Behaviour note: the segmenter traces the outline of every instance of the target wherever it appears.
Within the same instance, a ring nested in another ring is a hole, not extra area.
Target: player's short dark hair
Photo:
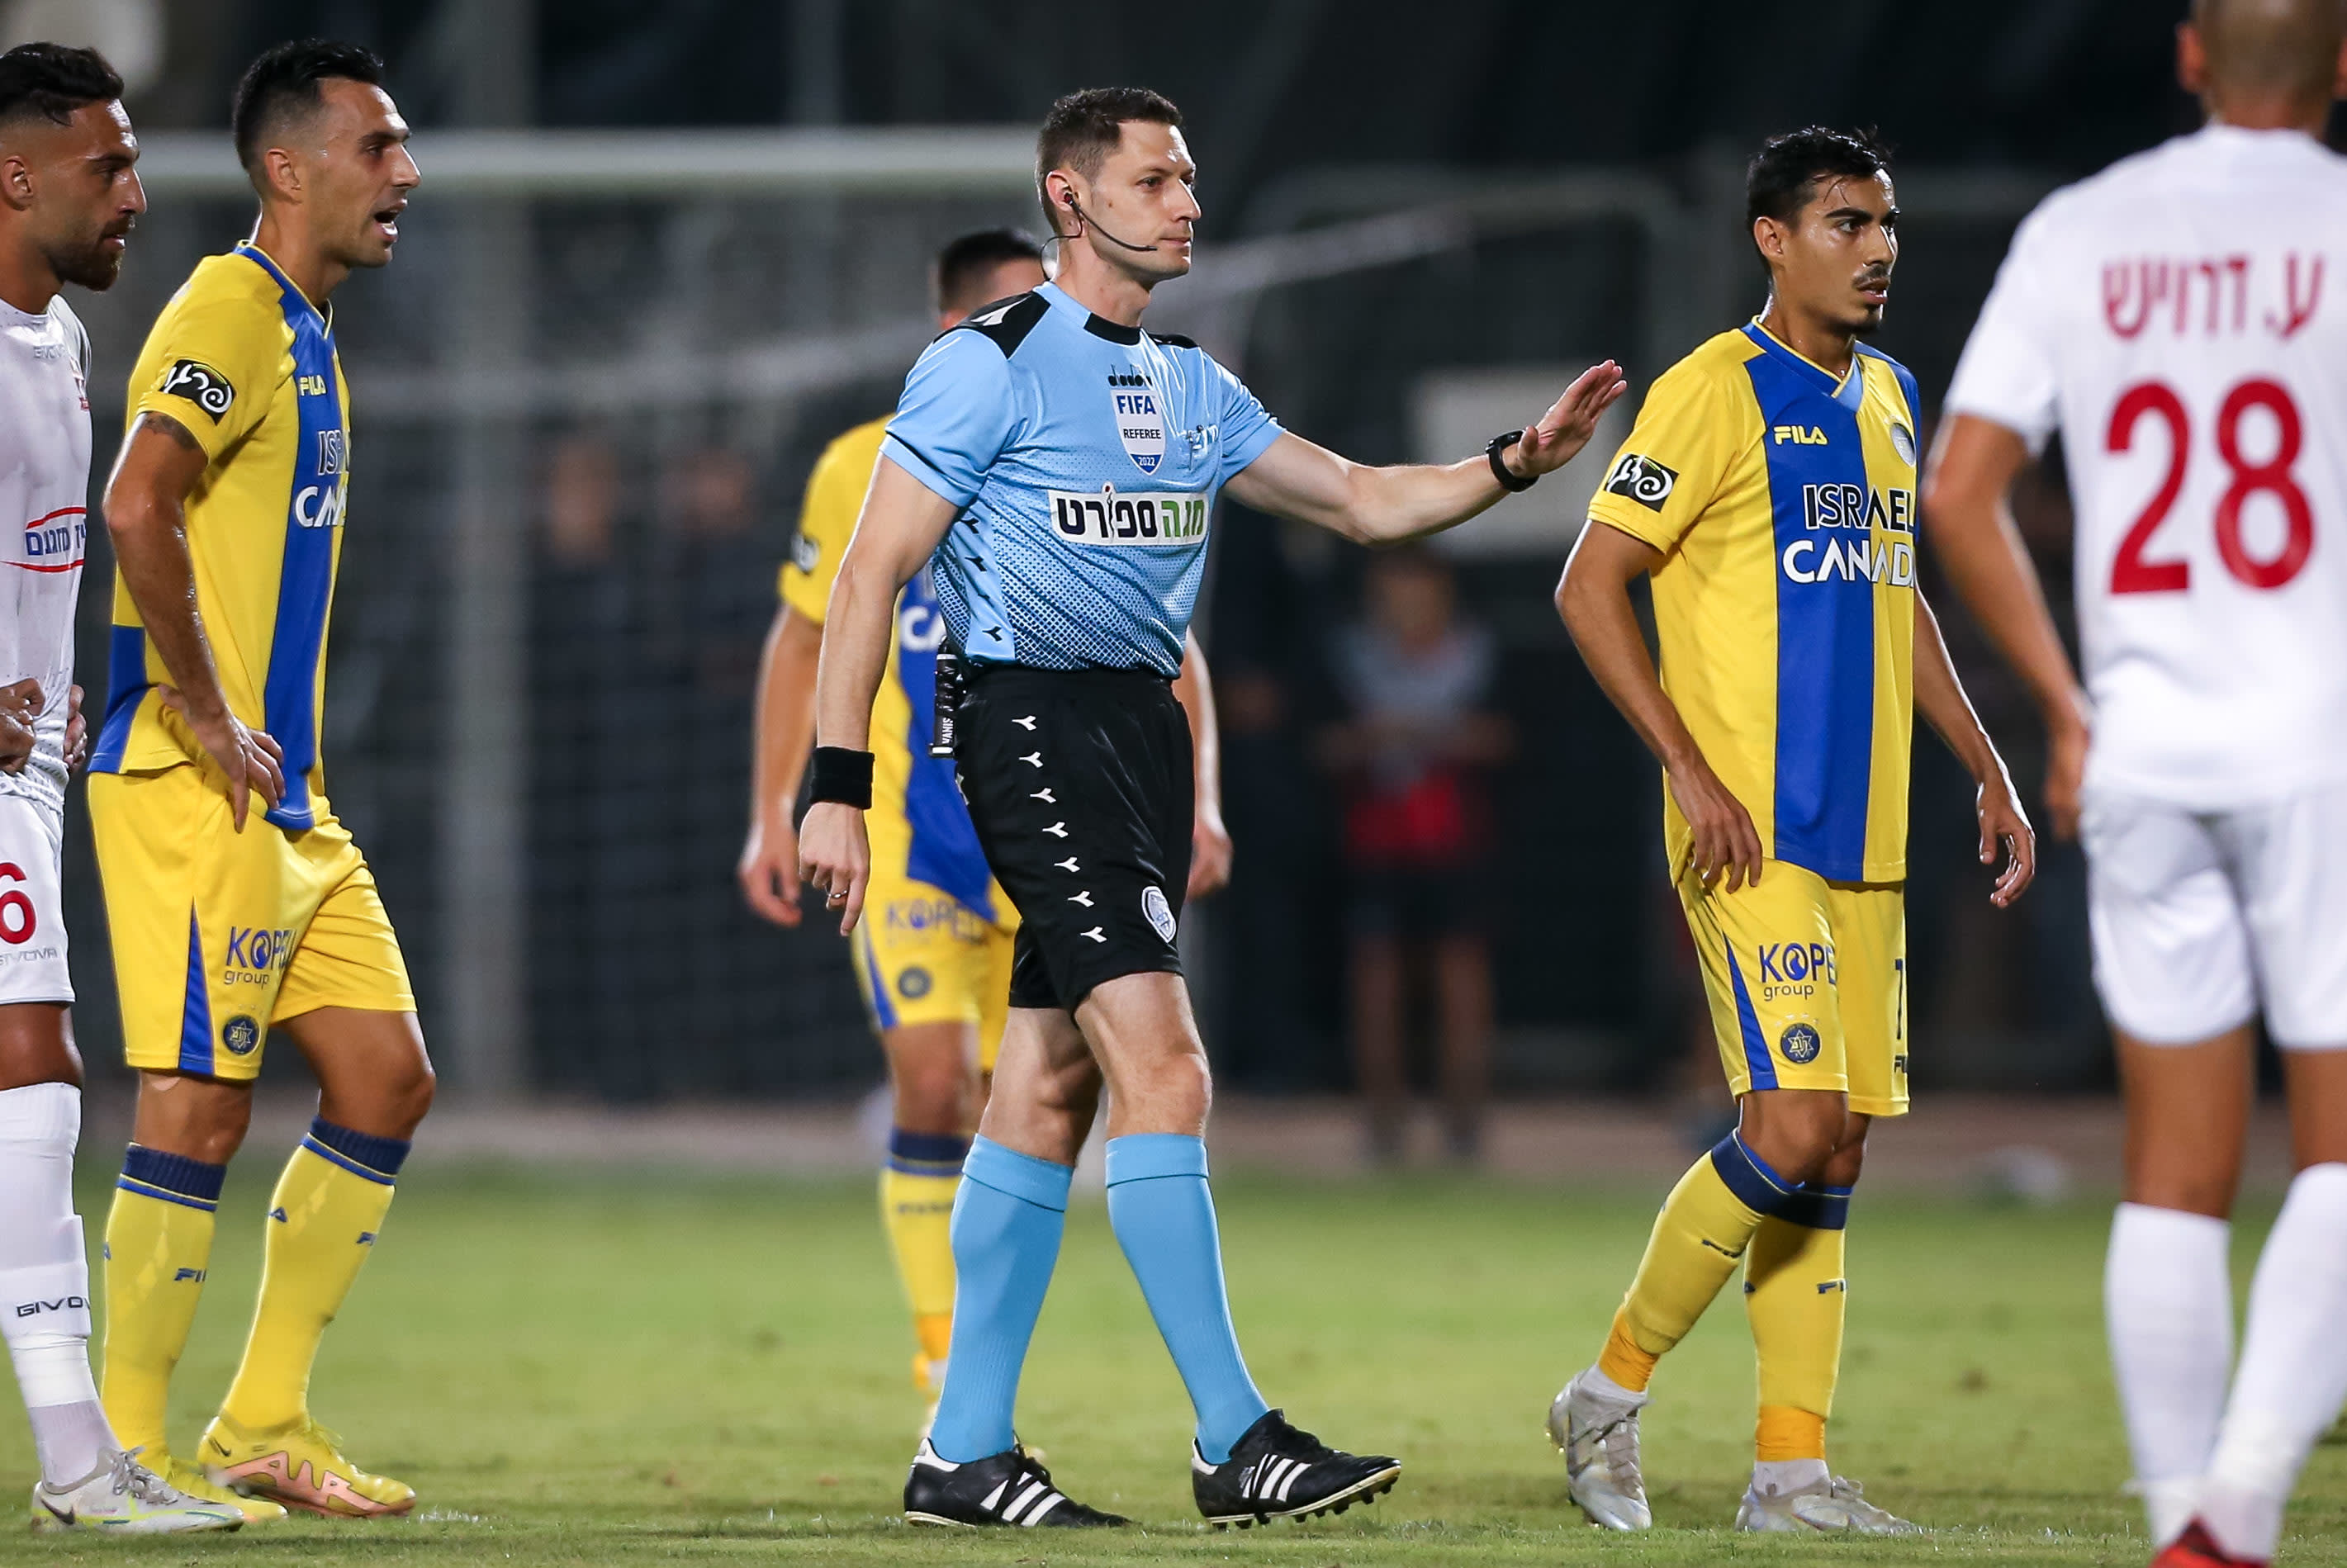
[[[96,49],[37,41],[15,46],[0,55],[0,125],[36,116],[62,126],[82,107],[118,99],[126,89],[122,78]]]
[[[231,131],[239,161],[250,171],[254,170],[268,137],[288,116],[314,110],[322,101],[320,83],[333,78],[380,86],[384,69],[382,59],[364,46],[324,39],[310,38],[281,43],[265,51],[251,64],[238,83],[231,99]]]
[[[999,267],[1020,261],[1042,262],[1042,249],[1026,235],[1004,227],[967,233],[949,241],[936,256],[933,271],[933,299],[938,312],[970,309],[989,302],[978,295]]]
[[[1870,179],[1890,169],[1892,150],[1871,128],[1846,131],[1813,125],[1769,138],[1751,159],[1747,170],[1747,228],[1764,216],[1788,224],[1795,222],[1801,209],[1812,199],[1819,179],[1836,177]]]
[[[1056,234],[1060,230],[1043,187],[1051,171],[1066,167],[1089,180],[1095,177],[1102,162],[1121,143],[1122,125],[1136,121],[1180,128],[1184,122],[1180,109],[1164,96],[1145,87],[1098,87],[1080,90],[1060,97],[1051,107],[1039,133],[1036,174],[1038,196],[1043,204],[1047,223]]]

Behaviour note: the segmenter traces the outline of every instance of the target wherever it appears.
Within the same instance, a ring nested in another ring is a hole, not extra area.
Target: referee
[[[951,1230],[959,1286],[946,1387],[905,1489],[910,1523],[1103,1526],[1125,1522],[1065,1498],[1018,1445],[1011,1423],[1020,1367],[1056,1262],[1072,1168],[1104,1084],[1110,1094],[1107,1176],[1110,1220],[1196,1409],[1193,1493],[1216,1525],[1337,1510],[1391,1488],[1399,1463],[1332,1450],[1267,1407],[1246,1370],[1228,1313],[1203,1136],[1212,1091],[1175,947],[1194,810],[1190,734],[1172,692],[1205,561],[1207,518],[1224,487],[1246,505],[1374,544],[1412,538],[1460,523],[1577,454],[1625,384],[1611,361],[1584,373],[1536,424],[1496,436],[1485,453],[1447,466],[1362,467],[1284,431],[1238,380],[1186,340],[1148,335],[1139,325],[1154,285],[1187,273],[1198,207],[1179,110],[1146,89],[1076,92],[1053,105],[1038,142],[1039,192],[1061,251],[1055,282],[979,310],[934,343],[910,373],[829,604],[817,688],[812,807],[801,829],[801,870],[853,928],[868,885],[869,714],[891,643],[891,609],[903,584],[930,561],[950,641],[970,671],[954,754],[986,859],[1022,916],[994,1090],[966,1163]]]

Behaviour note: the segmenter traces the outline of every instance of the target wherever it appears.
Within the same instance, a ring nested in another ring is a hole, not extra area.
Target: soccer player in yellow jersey
[[[1917,388],[1906,370],[1859,342],[1880,325],[1899,248],[1888,154],[1870,138],[1810,128],[1766,143],[1747,171],[1747,220],[1772,287],[1763,315],[1706,342],[1656,382],[1599,494],[1557,594],[1560,610],[1597,680],[1665,767],[1668,863],[1689,921],[1740,1126],[1693,1166],[1668,1197],[1599,1360],[1567,1383],[1549,1415],[1578,1502],[1598,1524],[1631,1531],[1650,1526],[1638,1453],[1638,1417],[1655,1363],[1689,1330],[1740,1260],[1759,1371],[1755,1465],[1737,1521],[1739,1529],[1895,1533],[1912,1530],[1828,1470],[1824,1436],[1839,1366],[1846,1296],[1843,1229],[1870,1121],[1908,1108],[1904,896],[1911,719],[1918,709],[1976,779],[1980,861],[2009,856],[1991,897],[2002,907],[2021,895],[2034,874],[2034,835],[1996,751],[1968,703],[1915,579]],[[1660,677],[1642,639],[1627,587],[1649,574],[1661,651]]]
[[[398,1171],[435,1085],[400,949],[366,863],[328,805],[319,756],[324,643],[352,463],[347,404],[326,301],[354,269],[386,265],[417,170],[374,56],[349,46],[312,41],[272,47],[241,78],[231,114],[238,154],[261,200],[253,238],[200,263],[154,325],[129,384],[128,433],[105,498],[118,568],[107,707],[91,765],[90,808],[108,907],[128,1059],[140,1075],[136,1122],[107,1232],[105,1407],[118,1433],[182,1489],[219,1500],[241,1492],[250,1518],[276,1518],[285,1507],[356,1517],[406,1512],[413,1490],[355,1467],[310,1414],[306,1389],[316,1348],[380,1232]],[[281,1027],[309,1061],[322,1086],[318,1113],[271,1199],[260,1298],[239,1372],[191,1461],[172,1452],[164,1431],[168,1390],[205,1279],[224,1166],[245,1136],[264,1037]]]
[[[951,763],[928,756],[942,619],[924,575],[907,585],[897,607],[896,647],[874,710],[873,892],[850,949],[862,996],[888,1063],[893,1103],[889,1150],[879,1184],[883,1221],[914,1319],[916,1385],[933,1397],[942,1385],[956,1286],[948,1224],[962,1167],[1006,1020],[1017,913],[990,875],[954,779]],[[850,429],[825,449],[810,478],[792,555],[780,572],[780,606],[764,651],[758,702],[751,823],[738,872],[745,895],[759,915],[784,927],[799,924],[797,849],[792,813],[813,739],[815,682],[827,602],[880,451],[886,416]],[[1040,249],[1021,235],[999,229],[962,235],[941,250],[932,272],[939,331],[948,330],[984,303],[1025,293],[1045,282]],[[1199,819],[1190,896],[1214,891],[1227,876],[1231,847],[1220,820],[1214,724],[1203,658],[1193,641],[1177,687],[1196,739]]]

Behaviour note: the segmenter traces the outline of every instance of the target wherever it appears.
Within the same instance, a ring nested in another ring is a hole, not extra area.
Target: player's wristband
[[[812,802],[844,804],[863,811],[872,805],[873,753],[832,746],[817,746],[813,752],[809,777]]]
[[[1540,476],[1519,477],[1510,471],[1501,458],[1502,451],[1522,440],[1522,431],[1519,429],[1505,432],[1492,438],[1486,448],[1486,456],[1497,482],[1510,493],[1521,493],[1533,487]]]

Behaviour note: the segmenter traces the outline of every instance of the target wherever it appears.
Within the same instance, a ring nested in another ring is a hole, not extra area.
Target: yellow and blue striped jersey
[[[927,568],[906,586],[897,605],[895,646],[875,700],[868,743],[874,752],[873,804],[866,818],[876,871],[935,886],[982,918],[1007,927],[1016,916],[991,876],[948,760],[930,757],[938,652],[946,629]],[[796,538],[780,574],[779,592],[794,611],[819,624],[826,618],[828,600],[881,449],[887,416],[843,433],[825,448],[810,477]]]
[[[1657,381],[1590,508],[1591,518],[1645,542],[1665,556],[1651,576],[1665,688],[1712,768],[1752,815],[1766,854],[1839,882],[1890,882],[1904,878],[1912,723],[1918,397],[1912,375],[1885,355],[1860,346],[1848,374],[1838,378],[1778,341],[1758,323],[1711,338]],[[1685,865],[1690,830],[1665,790],[1666,842],[1674,870]]]
[[[312,304],[266,254],[248,244],[202,261],[156,321],[130,377],[128,424],[159,412],[186,429],[205,451],[209,464],[184,508],[197,603],[229,705],[242,723],[270,733],[282,749],[286,794],[266,820],[292,831],[313,827],[325,808],[319,746],[328,620],[338,561],[350,459],[347,397],[328,316]],[[163,706],[154,688],[170,680],[118,570],[106,712],[90,765],[96,772],[149,772],[202,759],[204,752],[187,723]]]

